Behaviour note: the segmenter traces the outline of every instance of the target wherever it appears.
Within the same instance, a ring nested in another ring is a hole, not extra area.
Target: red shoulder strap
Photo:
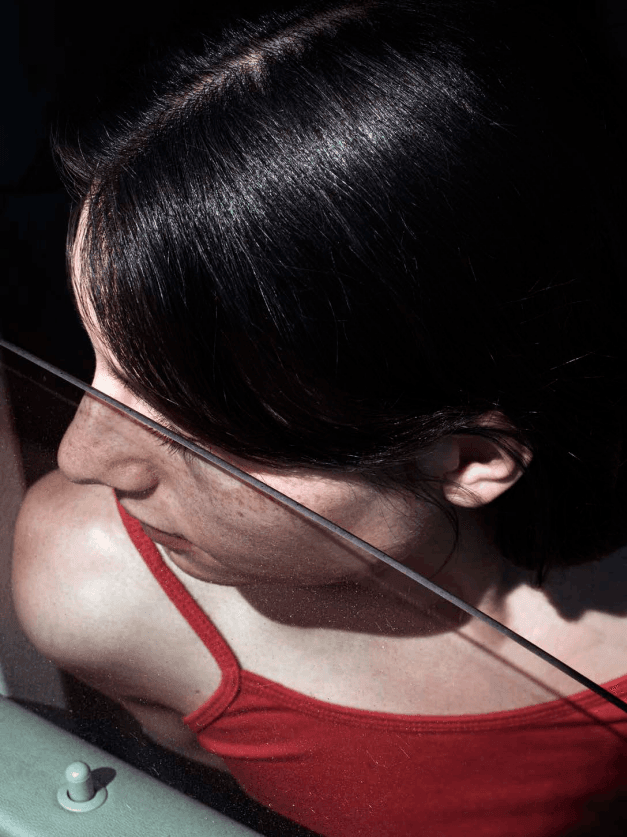
[[[219,688],[200,708],[184,719],[185,723],[193,729],[197,725],[199,730],[207,725],[209,718],[214,719],[221,715],[234,699],[240,689],[240,666],[234,654],[211,620],[200,607],[186,588],[165,563],[153,541],[147,536],[138,520],[130,515],[115,498],[121,519],[132,542],[147,566],[165,593],[207,648],[220,667],[222,677]]]

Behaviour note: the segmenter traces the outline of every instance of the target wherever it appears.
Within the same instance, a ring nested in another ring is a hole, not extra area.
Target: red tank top
[[[168,568],[138,522],[121,509],[121,517],[134,545],[162,588],[219,664],[223,676],[219,688],[203,705],[183,719],[205,749],[222,757],[244,790],[260,803],[327,837],[557,837],[589,823],[591,834],[604,833],[600,820],[618,793],[627,794],[627,715],[589,690],[567,698],[516,710],[464,716],[410,716],[351,709],[309,697],[241,668],[232,651],[177,577]],[[605,685],[616,694],[627,699],[626,675]]]

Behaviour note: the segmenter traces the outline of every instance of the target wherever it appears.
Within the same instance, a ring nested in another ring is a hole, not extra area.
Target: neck
[[[431,635],[457,629],[471,619],[466,613],[392,567],[381,564],[373,574],[362,580],[315,587],[293,588],[272,584],[241,588],[239,592],[255,609],[272,620],[298,627],[318,627],[357,632],[403,636]],[[423,575],[445,590],[501,621],[504,617],[505,599],[510,591],[524,581],[521,574],[503,558],[493,541],[489,528],[479,514],[463,510],[459,517],[459,531],[456,545],[453,536],[434,536],[431,545],[430,571],[425,572],[424,542],[419,555],[407,554],[399,559],[409,568]]]

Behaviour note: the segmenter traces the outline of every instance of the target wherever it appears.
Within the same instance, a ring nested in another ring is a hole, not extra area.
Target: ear
[[[479,508],[492,502],[514,485],[525,472],[511,454],[490,440],[479,436],[461,435],[448,438],[450,446],[448,458],[449,469],[443,474],[443,491],[445,499],[455,506],[467,508]],[[524,447],[516,445],[516,451],[526,467],[531,460],[531,453]]]

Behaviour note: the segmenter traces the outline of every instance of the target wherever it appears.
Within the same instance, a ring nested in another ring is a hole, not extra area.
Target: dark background
[[[115,1],[96,5],[67,0],[4,0],[0,41],[2,119],[0,123],[0,240],[2,260],[0,279],[0,335],[81,378],[89,379],[92,366],[91,351],[74,312],[66,281],[65,260],[65,235],[70,207],[49,152],[49,134],[51,125],[97,105],[126,69],[156,55],[177,30],[217,26],[221,14],[209,11],[209,4],[178,2],[166,5]],[[201,15],[195,7],[206,9]]]
[[[254,12],[262,3],[230,0],[223,4],[193,3],[183,0],[163,5],[117,0],[97,5],[68,0],[5,0],[0,38],[2,69],[2,118],[0,126],[0,240],[2,260],[0,279],[0,335],[87,381],[91,373],[92,360],[89,346],[74,312],[65,274],[65,235],[69,206],[49,153],[49,129],[55,118],[96,106],[111,84],[110,79],[123,76],[126,69],[156,55],[174,34],[198,27],[211,30],[219,27],[223,8]],[[627,81],[627,2],[623,0],[545,0],[559,15],[566,28],[573,29],[584,50],[604,55],[615,75]]]

